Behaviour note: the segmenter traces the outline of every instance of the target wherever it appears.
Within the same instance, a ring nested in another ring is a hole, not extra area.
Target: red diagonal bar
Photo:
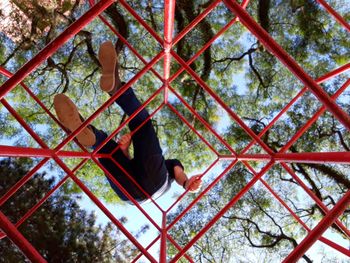
[[[30,261],[34,262],[38,262],[42,263],[47,262],[32,245],[17,229],[0,210],[0,227],[6,234],[11,240],[23,253]]]
[[[196,133],[196,134],[210,149],[213,152],[218,156],[218,153],[208,141],[194,128],[195,127],[191,125],[171,104],[166,105],[185,123],[192,131]]]
[[[26,213],[15,225],[17,229],[22,223],[23,223],[40,207],[48,198],[52,196],[52,195],[56,190],[62,186],[69,177],[67,174],[61,181],[44,196],[39,202],[26,212]],[[86,163],[88,159],[84,159],[72,170],[73,174],[75,172],[82,167],[82,165]],[[2,239],[5,235],[2,233],[0,233],[0,239]]]
[[[177,199],[166,211],[166,213],[169,213],[170,212],[172,208],[174,208],[177,203],[180,202],[181,199],[187,194],[188,190],[187,190],[181,194]],[[203,178],[209,171],[211,169],[218,163],[219,159],[217,158],[211,165],[207,167],[207,168],[200,177],[201,178]],[[210,188],[206,188],[206,190],[210,190]],[[220,177],[217,181],[222,177],[218,176]]]
[[[290,107],[308,90],[305,86],[285,107],[281,110],[265,128],[259,133],[258,137],[260,138],[276,123],[285,112],[287,112]],[[349,63],[342,66],[335,70],[328,73],[316,80],[316,81],[320,84],[349,70],[350,70],[350,63]],[[248,151],[255,142],[256,141],[251,141],[244,149],[241,153],[244,153]],[[298,132],[301,130],[300,128]],[[285,145],[283,148],[286,147]],[[333,95],[332,98],[334,98]]]
[[[173,56],[186,70],[198,83],[200,86],[210,94],[212,98],[216,100],[222,108],[226,110],[226,111],[248,135],[256,141],[267,153],[272,155],[273,151],[252,131],[240,118],[236,113],[232,111],[230,107],[228,107],[222,99],[203,81],[179,55],[172,51]]]
[[[162,263],[166,263],[166,258],[167,252],[166,254],[167,244],[166,245],[167,238],[166,221],[166,213],[163,212],[162,215],[162,227],[161,232],[160,251],[160,255],[159,262]]]
[[[35,101],[50,117],[52,119],[67,133],[68,133],[68,131],[58,120],[42,102],[40,99],[38,99],[36,95],[30,90],[28,86],[26,86],[22,81],[20,84],[24,89]],[[0,66],[0,73],[4,75],[9,78],[13,76],[13,74],[4,68]],[[75,142],[84,152],[88,152],[87,151],[78,141],[79,140],[75,140]],[[23,120],[22,121],[22,123],[19,119],[23,119],[20,117],[19,118],[9,110],[12,115],[22,124]],[[27,125],[28,128],[24,127],[30,134],[29,130],[33,130]],[[44,148],[46,147],[41,146]]]
[[[57,38],[52,41],[46,46],[35,56],[31,60],[25,64],[9,79],[1,86],[0,91],[0,100],[17,85],[28,75],[43,62],[62,46],[66,42],[72,37],[78,33],[83,27],[94,19],[97,15],[105,10],[108,6],[114,2],[114,0],[105,0],[99,2],[90,9],[83,15],[77,20],[73,23],[65,30]]]
[[[333,9],[326,1],[322,0],[317,0],[327,11],[329,13],[349,32],[350,32],[350,27],[349,23],[346,22],[344,18]]]
[[[129,4],[127,4],[125,0],[119,0],[119,3],[124,6],[125,9],[142,25],[152,36],[160,45],[163,45],[163,41],[161,37],[144,21],[134,10]]]
[[[100,208],[103,213],[111,220],[128,239],[147,257],[150,261],[155,263],[156,261],[144,248],[135,238],[114,215],[110,212],[96,196],[81,182],[63,162],[62,160],[56,157],[54,159],[56,162],[70,177],[80,188],[96,205],[96,206]]]
[[[350,203],[350,189],[324,217],[319,223],[302,241],[285,259],[283,262],[287,263],[292,262],[297,262],[305,253],[322,235],[334,222],[348,207]]]
[[[310,229],[296,214],[278,195],[261,177],[260,180],[263,184],[276,199],[288,210],[295,219],[297,221],[309,232],[311,231]],[[341,246],[336,244],[330,240],[326,238],[320,237],[320,241],[341,252],[346,255],[350,256],[350,251]],[[243,162],[246,167],[252,172],[255,177],[257,175],[256,174],[255,170],[251,167],[249,163],[245,162]],[[335,223],[340,224],[340,226],[344,226],[343,225],[338,219]]]
[[[307,122],[305,125],[298,129],[298,130],[292,138],[284,145],[280,151],[281,152],[285,152],[310,128],[317,120],[326,110],[326,107],[323,105]],[[342,86],[332,97],[334,101],[343,93],[350,84],[350,79],[348,79]]]
[[[269,162],[260,172],[257,176],[254,176],[242,190],[224,207],[205,225],[189,243],[184,247],[182,251],[181,251],[169,262],[174,263],[178,261],[187,250],[213,226],[238,200],[255,184],[257,180],[258,180],[273,166],[273,162]]]
[[[221,3],[221,0],[216,0],[210,4],[205,10],[192,21],[174,38],[174,42],[173,45],[175,45],[189,32],[199,23],[217,6]]]
[[[250,16],[236,1],[232,0],[223,0],[227,7],[239,17],[241,22],[259,39],[264,46],[268,48],[270,52],[274,54],[294,75],[300,79],[305,86],[309,88],[318,99],[326,106],[329,111],[333,113],[338,120],[350,131],[350,116],[344,112],[312,78],[291,58],[285,50],[279,46],[271,36],[255,21]]]
[[[328,208],[315,194],[296,174],[286,163],[281,163],[282,166],[291,176],[299,185],[299,186],[303,188],[306,193],[311,197],[322,211],[326,214],[330,211],[329,210]],[[350,232],[347,228],[340,220],[336,220],[336,222],[335,222],[342,231],[348,236],[350,236]]]
[[[209,131],[213,133],[216,138],[233,154],[235,155],[236,153],[228,143],[211,127],[211,125],[206,122],[187,102],[170,86],[169,87],[170,91],[174,94],[189,111],[206,127]]]
[[[236,17],[233,19],[221,29],[220,29],[218,33],[203,46],[191,59],[186,62],[189,65],[196,59],[217,39],[231,27],[234,23],[238,21],[238,17]],[[183,66],[182,68],[177,71],[174,75],[172,75],[169,81],[170,82],[171,82],[182,73],[185,69]],[[242,5],[243,9],[244,7],[245,9],[249,2],[249,0],[243,0]],[[180,36],[176,36],[174,40],[175,43],[174,44],[175,46],[176,41],[180,41],[176,39]],[[189,29],[191,28],[187,29],[187,27],[183,30],[191,30]]]

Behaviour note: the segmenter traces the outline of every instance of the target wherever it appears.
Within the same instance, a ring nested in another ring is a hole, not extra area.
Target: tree
[[[96,225],[96,217],[93,213],[89,213],[82,209],[75,200],[75,196],[70,196],[59,190],[50,198],[27,220],[19,227],[19,231],[25,236],[48,262],[116,262],[128,262],[137,254],[138,250],[117,230],[109,222],[106,226]],[[28,182],[22,190],[7,201],[1,208],[1,212],[5,214],[12,222],[16,222],[51,189],[55,184],[55,180],[49,171],[41,173],[34,174],[33,179]],[[27,160],[4,159],[0,161],[0,195],[3,196],[9,188],[25,174],[27,173],[31,166],[31,162]],[[8,239],[8,238],[0,239],[0,262],[20,262],[27,261],[16,246]],[[124,224],[126,219],[121,219]]]
[[[261,132],[281,109],[302,89],[302,85],[241,23],[236,23],[189,66],[257,135]],[[215,262],[219,258],[225,263],[233,256],[246,260],[248,254],[278,262],[291,250],[305,233],[285,209],[283,209],[259,182],[220,221],[221,225],[214,228],[194,245],[193,256],[198,260]],[[347,62],[349,55],[348,33],[314,0],[296,0],[290,1],[260,0],[250,2],[246,10],[312,77],[317,78]],[[53,95],[58,92],[65,92],[76,101],[84,116],[88,116],[107,99],[97,88],[99,66],[96,58],[99,42],[115,37],[96,19],[63,47],[25,81],[50,109]],[[187,72],[183,72],[170,84],[198,114],[239,154],[252,139]],[[190,174],[192,169],[201,170],[209,165],[215,158],[206,145],[178,118],[166,106],[153,119],[167,157],[182,157],[186,170]],[[240,163],[228,173],[194,210],[174,227],[172,234],[184,244],[254,176],[245,165]],[[329,209],[349,189],[349,167],[342,165],[326,165],[294,164],[290,168]],[[330,113],[324,113],[313,126],[289,148],[288,152],[337,151],[349,151],[350,134]],[[300,183],[280,165],[275,165],[264,178],[292,209],[312,227],[322,216],[323,212],[305,192]],[[306,92],[283,117],[262,136],[264,143],[274,151],[278,152],[318,109],[321,105],[310,92]],[[150,35],[120,4],[113,4],[104,15],[119,29],[129,42],[146,61],[150,61],[162,48]],[[222,3],[174,47],[174,51],[186,62],[230,20],[235,17]],[[27,99],[27,93],[18,88],[6,97],[20,113],[52,147],[56,145],[66,136],[33,102]],[[46,34],[24,51],[4,37],[0,60],[7,69],[15,70],[88,8],[83,4],[73,9],[66,19],[58,23]],[[156,0],[127,2],[161,37],[163,33],[163,2]],[[179,34],[199,14],[214,1],[186,1],[180,0],[176,2],[175,19],[175,35]],[[203,137],[209,141],[217,151],[223,154],[229,153],[227,148],[195,118],[182,102],[170,93],[169,101]],[[90,162],[78,173],[100,197],[114,202],[113,195],[106,197],[108,185],[100,180],[101,171]],[[36,145],[20,128],[6,112],[2,111],[0,133],[3,138],[15,137],[19,145]],[[124,70],[124,79],[129,80],[145,66],[129,49],[119,47],[121,66]],[[148,72],[133,86],[140,98],[147,98],[162,84],[153,73]],[[94,125],[112,132],[124,118],[119,109],[111,108],[94,121]],[[347,80],[348,75],[343,74],[321,85],[330,96]],[[345,17],[349,17],[349,8],[340,1],[326,1]],[[350,111],[347,92],[337,102],[343,109]],[[266,153],[261,147],[256,144],[247,152],[252,153]],[[172,217],[176,216],[190,202],[191,198],[186,199]],[[163,100],[159,95],[148,109],[155,109]],[[250,162],[251,166],[258,172],[265,163]],[[332,226],[332,231],[341,238],[345,236],[337,226]],[[172,58],[172,74],[182,67]],[[163,63],[159,62],[152,68],[161,75]],[[348,224],[349,210],[339,219]],[[305,254],[304,261],[312,260],[312,256]],[[211,182],[214,177],[208,175],[205,182]],[[76,145],[70,143],[69,148],[77,150]],[[73,160],[66,160],[73,167]],[[76,191],[67,187],[66,191]]]

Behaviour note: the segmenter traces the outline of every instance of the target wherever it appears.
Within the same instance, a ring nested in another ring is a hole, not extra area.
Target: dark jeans
[[[133,177],[138,184],[151,196],[166,182],[167,176],[167,172],[159,141],[150,119],[132,135],[132,139],[134,150],[134,159],[130,160],[124,155],[120,149],[115,152],[112,157],[116,162],[122,166],[129,175]],[[107,158],[100,158],[99,161],[125,189],[130,195],[138,201],[141,201],[148,198],[142,192],[114,162]],[[141,106],[141,104],[130,87],[115,101],[129,117]],[[143,109],[128,123],[129,127],[132,132],[139,127],[149,116],[147,111]],[[119,144],[113,140],[109,140],[97,153],[111,153]],[[101,142],[107,138],[107,133],[93,128],[96,138],[96,144],[91,148],[95,149]],[[115,184],[107,177],[110,184],[113,189],[123,201],[129,200]]]

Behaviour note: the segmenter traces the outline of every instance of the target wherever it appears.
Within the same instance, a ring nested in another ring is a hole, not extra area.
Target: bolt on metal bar
[[[17,229],[4,214],[0,211],[0,228],[5,232],[8,237],[22,252],[30,261],[35,262],[42,263],[47,262],[40,254],[32,245]]]

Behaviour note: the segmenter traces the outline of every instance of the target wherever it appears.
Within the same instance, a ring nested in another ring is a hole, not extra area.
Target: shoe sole
[[[117,55],[113,44],[111,41],[108,41],[101,44],[99,51],[98,58],[99,56],[99,61],[102,67],[102,75],[100,81],[100,86],[103,91],[108,92],[112,91],[115,85],[115,72],[117,59]]]
[[[76,130],[83,123],[80,117],[78,110],[76,106],[66,95],[62,94],[57,94],[54,98],[54,107],[59,120],[65,128],[72,132]],[[95,144],[96,140],[94,133],[87,127],[86,127],[76,136],[77,140],[84,146],[91,146]]]

